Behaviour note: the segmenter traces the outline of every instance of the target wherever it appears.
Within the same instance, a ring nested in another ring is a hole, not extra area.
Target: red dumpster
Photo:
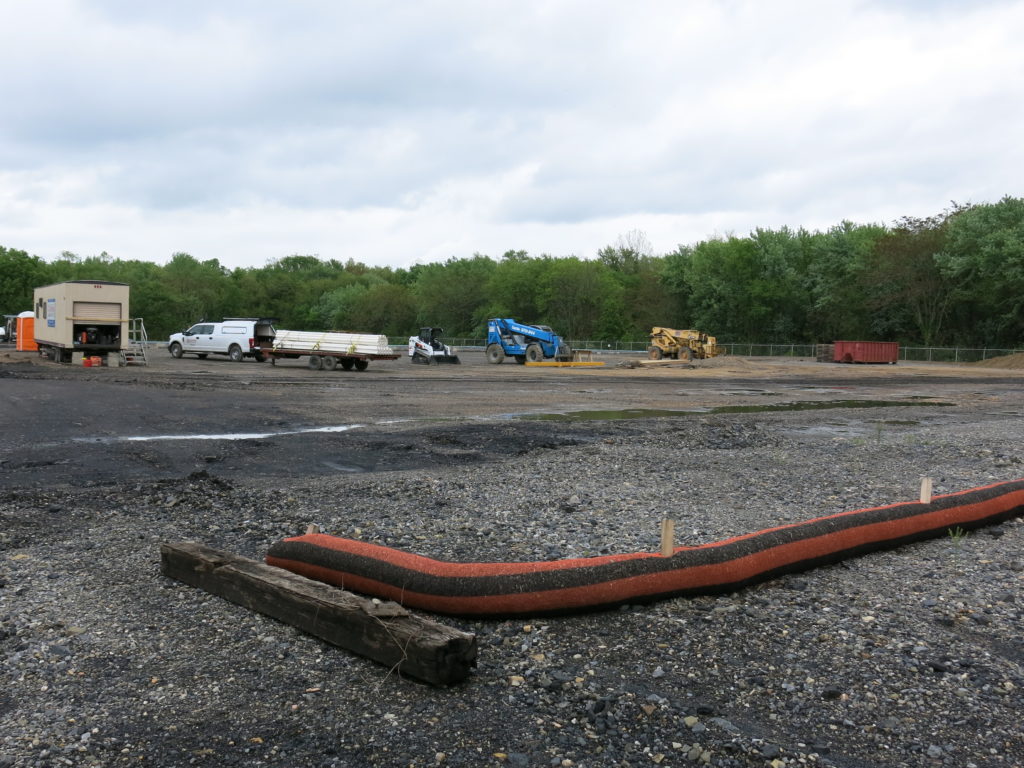
[[[881,363],[894,364],[898,361],[899,347],[898,342],[844,341],[835,341],[834,346],[833,361],[841,363]]]

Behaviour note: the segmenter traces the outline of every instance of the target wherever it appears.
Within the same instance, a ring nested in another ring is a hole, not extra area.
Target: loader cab
[[[419,338],[425,343],[435,350],[439,350],[443,349],[443,345],[440,339],[443,329],[439,327],[425,327],[420,329],[420,333]]]

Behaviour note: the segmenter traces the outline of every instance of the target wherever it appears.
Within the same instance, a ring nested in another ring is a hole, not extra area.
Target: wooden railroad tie
[[[449,685],[463,681],[476,664],[477,652],[476,636],[413,614],[396,603],[369,599],[255,560],[216,550],[194,542],[161,543],[161,571],[165,575],[296,627],[327,642],[373,660],[412,678],[436,685]]]

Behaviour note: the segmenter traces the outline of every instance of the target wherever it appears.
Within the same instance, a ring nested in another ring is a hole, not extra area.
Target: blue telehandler
[[[540,362],[546,359],[553,359],[557,361],[572,361],[573,353],[569,345],[549,327],[544,325],[526,325],[511,319],[494,318],[489,320],[486,353],[487,362],[498,365],[503,362],[506,356],[514,358],[519,365],[528,362]]]

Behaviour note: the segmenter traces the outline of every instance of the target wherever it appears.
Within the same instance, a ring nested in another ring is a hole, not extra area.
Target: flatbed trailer
[[[280,359],[297,359],[308,356],[308,368],[315,370],[350,370],[365,371],[372,360],[394,360],[400,357],[389,345],[386,336],[380,335],[333,332],[313,332],[282,330],[278,329],[273,339],[261,342],[260,348],[264,356],[273,365]]]

